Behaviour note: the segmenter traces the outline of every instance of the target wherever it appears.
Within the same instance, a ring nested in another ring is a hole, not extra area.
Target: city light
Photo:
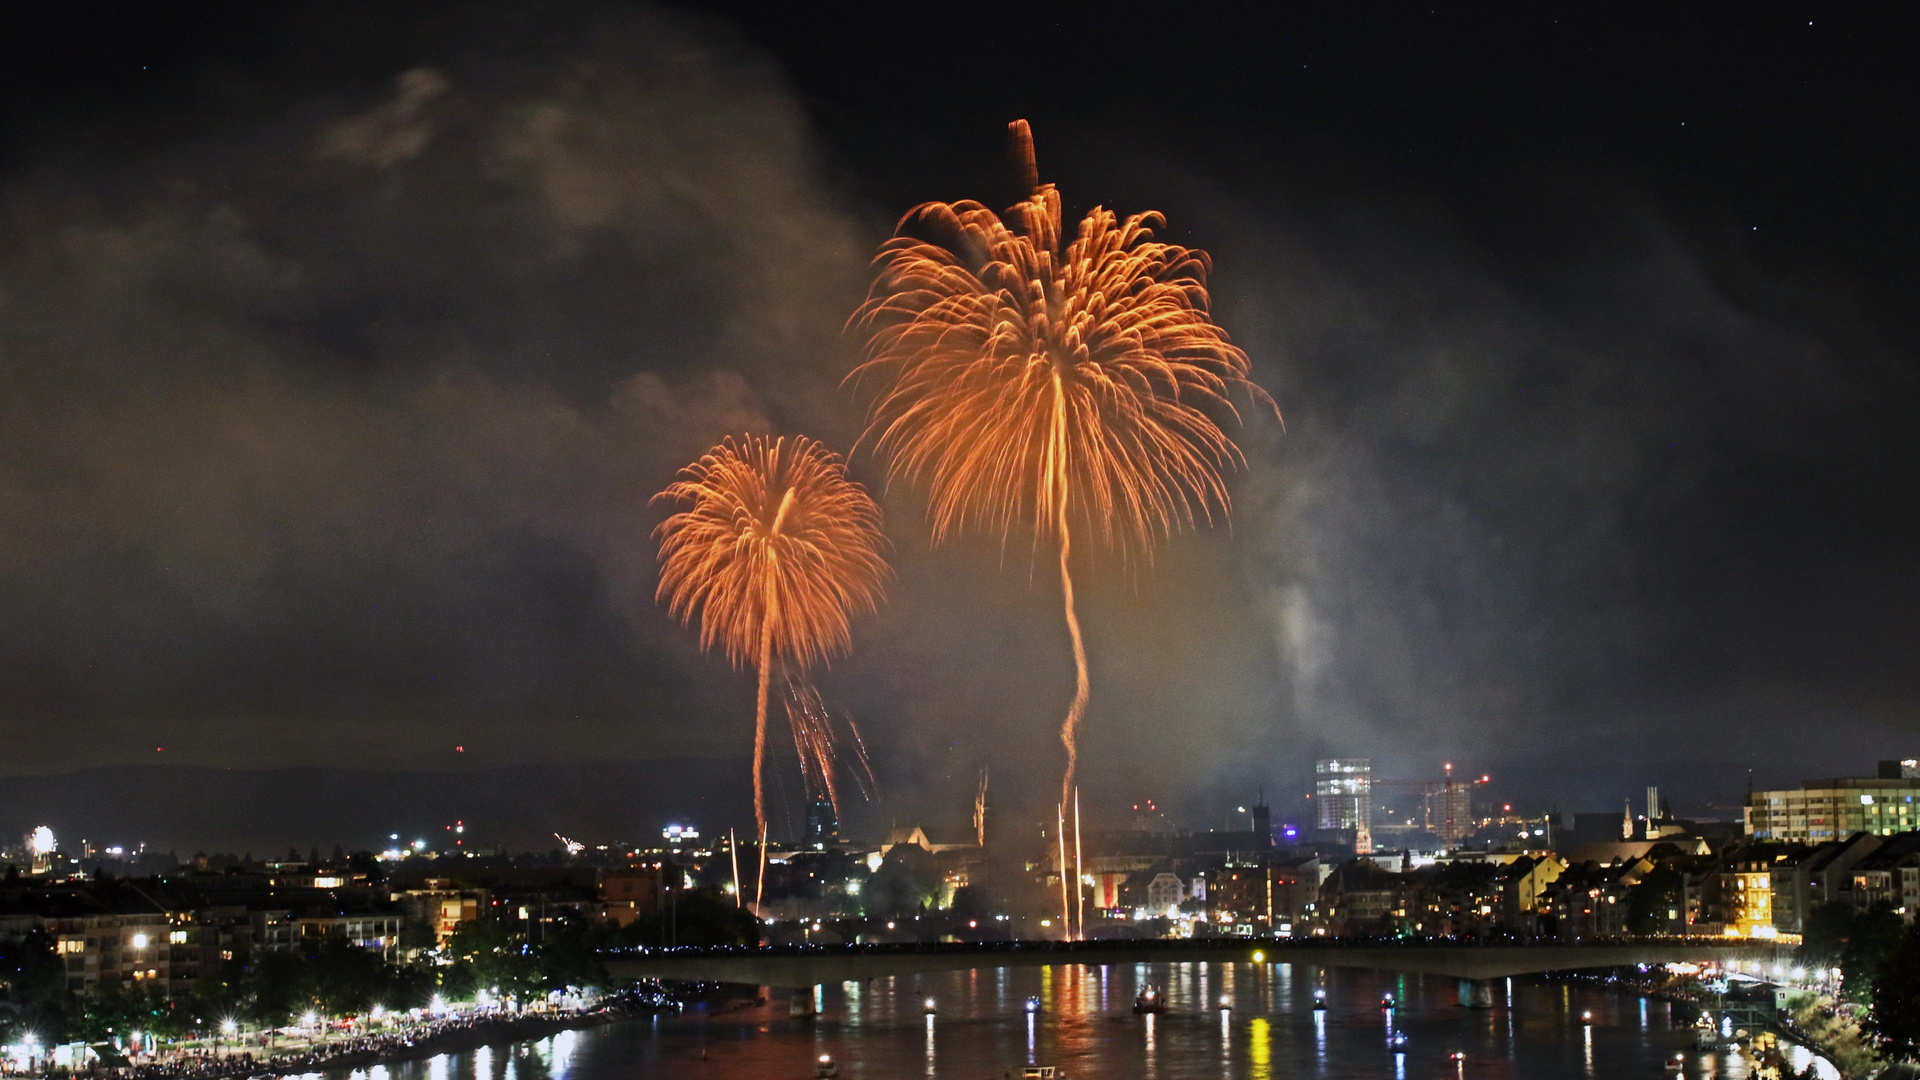
[[[35,828],[29,836],[29,846],[33,855],[42,856],[50,854],[56,849],[56,842],[54,834],[49,826],[42,825]]]

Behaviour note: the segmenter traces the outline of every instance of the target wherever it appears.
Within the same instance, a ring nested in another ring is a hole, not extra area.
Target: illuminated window
[[[176,930],[169,933],[169,942],[172,944],[187,944],[189,939],[189,932],[184,930]]]

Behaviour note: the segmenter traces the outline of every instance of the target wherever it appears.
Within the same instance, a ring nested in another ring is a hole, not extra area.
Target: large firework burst
[[[1101,207],[1088,212],[1064,248],[1061,198],[1053,185],[1038,185],[1027,124],[1018,120],[1010,129],[1032,193],[1003,218],[976,201],[925,203],[909,212],[875,258],[876,282],[854,321],[870,333],[867,357],[850,378],[877,386],[867,435],[889,460],[890,474],[925,485],[935,543],[969,526],[1008,538],[1018,524],[1032,525],[1036,542],[1057,542],[1065,612],[1076,668],[1076,690],[1060,733],[1067,755],[1061,805],[1069,800],[1089,686],[1069,564],[1073,534],[1080,527],[1105,546],[1147,559],[1163,536],[1231,510],[1222,471],[1242,464],[1240,452],[1217,418],[1237,415],[1230,398],[1236,390],[1271,406],[1265,394],[1247,380],[1249,359],[1210,318],[1206,253],[1153,239],[1162,218],[1152,211],[1122,218]]]
[[[831,796],[833,758],[824,710],[804,674],[813,665],[850,648],[852,613],[877,609],[887,575],[880,511],[863,486],[847,477],[842,460],[805,437],[769,439],[749,434],[737,442],[731,436],[681,472],[679,479],[654,498],[687,506],[659,525],[661,575],[656,597],[685,622],[699,612],[702,647],[719,646],[735,666],[751,662],[758,677],[753,773],[756,820],[763,837],[767,828],[762,778],[770,681],[776,663],[788,672],[790,683],[788,712],[810,785],[818,773]]]

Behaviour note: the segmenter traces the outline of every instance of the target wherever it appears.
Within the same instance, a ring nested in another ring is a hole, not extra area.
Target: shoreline
[[[320,1061],[297,1064],[298,1059],[263,1061],[254,1076],[274,1077],[340,1070],[349,1071],[435,1056],[440,1054],[478,1049],[496,1044],[535,1041],[566,1031],[596,1027],[652,1013],[606,1011],[562,1017],[522,1017],[433,1034],[411,1042],[328,1057]]]
[[[336,1053],[300,1053],[253,1061],[244,1068],[223,1058],[211,1062],[186,1064],[184,1068],[142,1066],[134,1073],[162,1080],[175,1076],[184,1080],[250,1080],[363,1069],[495,1046],[537,1041],[570,1030],[581,1030],[677,1011],[681,1008],[616,1004],[612,1007],[562,1015],[489,1016],[410,1040],[398,1036],[387,1044]],[[90,1074],[83,1071],[70,1075],[77,1080]],[[735,996],[728,996],[727,1004],[740,1000]]]

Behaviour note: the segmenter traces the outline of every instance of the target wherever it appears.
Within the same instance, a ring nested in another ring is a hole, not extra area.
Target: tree
[[[250,992],[245,1014],[247,1020],[261,1027],[281,1027],[289,1023],[296,1014],[304,1010],[310,999],[307,967],[302,957],[292,952],[271,951],[256,954],[247,979]]]
[[[308,982],[313,1001],[323,1015],[345,1017],[364,1014],[377,1004],[386,1004],[381,1000],[387,988],[388,967],[379,953],[355,945],[343,937],[328,935],[307,950]]]
[[[50,936],[37,928],[18,940],[0,942],[0,1044],[16,1042],[26,1033],[32,1032],[44,1042],[56,1036],[64,1021],[65,971]]]
[[[1910,1060],[1920,1055],[1920,927],[1906,930],[1885,958],[1872,982],[1871,1007],[1863,1026],[1886,1056],[1895,1060]]]
[[[1826,903],[1814,907],[1808,914],[1803,927],[1803,939],[1796,958],[1800,964],[1813,968],[1829,968],[1839,966],[1851,929],[1855,915],[1854,908],[1838,903]]]
[[[454,961],[452,969],[442,971],[441,984],[450,996],[457,999],[470,997],[478,990],[496,992],[504,996],[522,997],[538,983],[534,962],[520,936],[501,922],[490,919],[476,919],[460,923],[445,945],[446,954]]]
[[[926,910],[937,901],[942,880],[940,869],[932,854],[916,844],[895,844],[888,852],[877,872],[872,875],[863,890],[867,914],[871,916],[910,915]]]
[[[670,940],[681,946],[706,947],[756,944],[759,939],[759,925],[750,912],[736,905],[735,900],[716,889],[675,890],[655,914],[635,920],[616,934],[611,944],[658,946]]]
[[[1899,947],[1906,932],[1905,923],[1887,905],[1881,904],[1866,912],[1857,914],[1851,922],[1846,943],[1840,958],[1844,995],[1848,1000],[1863,1003],[1869,1002],[1873,992],[1873,985],[1882,965]]]

